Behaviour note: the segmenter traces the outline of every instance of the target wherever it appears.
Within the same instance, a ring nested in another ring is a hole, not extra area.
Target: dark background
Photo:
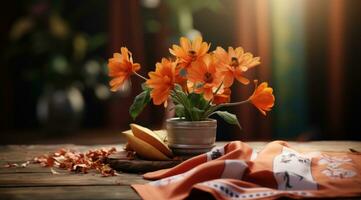
[[[30,1],[20,0],[5,3],[1,8],[0,39],[0,120],[1,144],[24,143],[117,143],[119,132],[128,129],[128,124],[133,122],[128,113],[128,109],[140,89],[140,80],[132,76],[132,83],[117,93],[109,92],[106,62],[108,58],[122,46],[127,46],[133,53],[134,60],[142,65],[141,74],[146,75],[162,57],[169,57],[168,47],[178,42],[180,36],[191,36],[201,33],[205,41],[210,42],[212,51],[217,46],[241,46],[255,55],[261,57],[262,64],[247,74],[248,78],[268,81],[275,91],[276,103],[274,108],[265,118],[252,106],[243,106],[232,109],[243,127],[242,131],[219,120],[218,140],[269,140],[280,139],[303,140],[361,140],[360,111],[361,93],[361,18],[359,10],[361,1],[324,0],[268,1],[257,0],[193,1],[164,1],[156,0],[130,1],[97,1],[93,0],[65,1]],[[162,128],[166,115],[163,106],[149,105],[135,122],[154,129]],[[232,101],[248,98],[252,91],[253,87],[236,84],[232,89]]]

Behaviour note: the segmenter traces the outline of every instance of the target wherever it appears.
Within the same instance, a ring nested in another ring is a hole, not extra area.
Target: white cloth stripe
[[[258,155],[258,151],[257,153],[253,148],[252,153],[250,159],[250,161],[252,161],[256,159]]]
[[[221,176],[223,178],[241,179],[242,179],[245,169],[249,166],[242,160],[225,160],[225,167]]]

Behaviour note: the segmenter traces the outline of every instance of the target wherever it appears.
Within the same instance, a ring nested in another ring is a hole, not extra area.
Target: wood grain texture
[[[172,167],[183,162],[179,159],[177,159],[166,161],[155,161],[136,159],[138,158],[131,160],[125,160],[123,154],[119,153],[115,153],[111,155],[110,155],[107,161],[112,168],[118,171],[135,173],[140,172],[148,172]]]
[[[0,174],[0,187],[18,187],[41,186],[78,186],[101,185],[119,185],[128,186],[131,184],[140,183],[138,184],[147,183],[140,175],[136,174],[126,174],[121,172],[119,176],[107,177],[101,177],[100,175],[91,173],[87,174],[76,174],[65,171],[63,174],[54,175],[50,173],[26,173],[4,174]]]
[[[91,170],[88,174],[77,174],[63,170],[56,170],[62,174],[56,175],[52,174],[49,168],[45,168],[35,164],[31,164],[25,168],[7,168],[3,166],[8,162],[15,162],[20,164],[37,156],[53,152],[61,148],[68,148],[83,152],[93,149],[116,147],[118,149],[122,149],[122,145],[110,145],[82,146],[67,144],[61,145],[14,145],[0,146],[0,199],[72,199],[125,199],[134,200],[140,198],[129,185],[137,183],[141,184],[149,182],[141,178],[141,174],[133,173],[122,173],[121,171],[119,176],[109,177],[102,177]],[[300,151],[349,151],[352,149],[361,152],[361,142],[351,141],[315,141],[313,142],[289,142],[290,146]],[[258,152],[269,142],[246,142]],[[228,142],[217,142],[217,147],[225,144]]]
[[[0,188],[0,198],[3,199],[32,200],[30,199],[43,200],[47,199],[58,200],[82,200],[80,199],[89,200],[101,200],[105,199],[110,200],[120,199],[133,200],[139,200],[140,198],[132,188],[125,186],[84,186],[80,187],[74,186],[60,186],[56,187],[27,187],[5,188]]]

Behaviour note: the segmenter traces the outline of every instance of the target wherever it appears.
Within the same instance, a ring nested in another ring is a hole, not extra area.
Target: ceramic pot
[[[216,135],[217,121],[213,119],[209,119],[202,121],[186,121],[182,119],[178,118],[171,118],[166,121],[166,125],[168,136],[168,146],[172,149],[173,153],[180,155],[194,155],[204,153],[210,151],[215,145]]]

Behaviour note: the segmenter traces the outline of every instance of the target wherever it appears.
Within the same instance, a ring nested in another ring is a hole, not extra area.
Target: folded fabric
[[[209,152],[190,159],[172,168],[157,171],[144,174],[144,178],[153,180],[160,179],[143,185],[137,184],[131,185],[143,199],[172,200],[190,198],[199,199],[211,197],[224,200],[232,199],[275,199],[280,197],[297,198],[349,197],[361,196],[361,154],[349,152],[298,152],[291,148],[285,141],[275,141],[268,144],[260,152],[256,152],[248,145],[240,141],[233,141],[222,147],[216,147]]]

